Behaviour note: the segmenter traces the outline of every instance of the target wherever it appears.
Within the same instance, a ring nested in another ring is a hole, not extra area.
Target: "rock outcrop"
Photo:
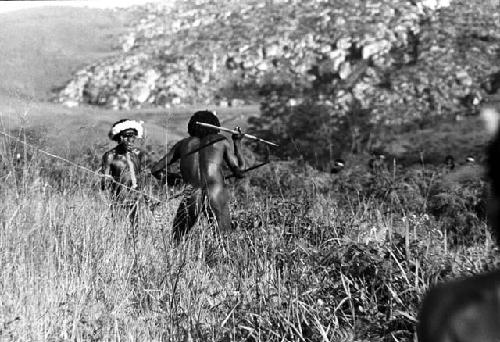
[[[481,96],[480,82],[490,73],[499,48],[498,14],[484,6],[481,13],[473,2],[461,3],[441,0],[395,2],[391,0],[341,1],[304,0],[272,1],[232,1],[198,0],[193,1],[178,1],[176,7],[151,4],[130,9],[138,19],[130,25],[130,32],[120,40],[122,54],[80,70],[57,97],[60,102],[81,102],[119,108],[130,108],[144,106],[167,106],[186,103],[233,103],[233,97],[245,102],[245,94],[268,83],[291,83],[295,88],[325,93],[322,100],[338,109],[348,107],[353,96],[366,108],[373,110],[374,120],[395,123],[424,115],[435,115],[467,108],[461,101],[468,96],[473,98]]]

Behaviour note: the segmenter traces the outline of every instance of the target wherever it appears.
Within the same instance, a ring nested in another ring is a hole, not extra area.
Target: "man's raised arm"
[[[181,141],[177,142],[165,156],[152,166],[151,171],[152,174],[156,179],[161,180],[165,178],[167,171],[167,167],[175,162],[180,159],[180,145]]]
[[[232,136],[233,142],[234,154],[230,152],[229,146],[226,145],[224,154],[224,158],[227,164],[236,177],[240,178],[244,177],[243,172],[245,165],[245,161],[241,152],[241,140],[244,136],[239,127],[237,129],[240,134],[233,134]]]

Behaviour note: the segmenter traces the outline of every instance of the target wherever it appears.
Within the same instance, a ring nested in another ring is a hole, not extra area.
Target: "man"
[[[447,170],[449,171],[453,171],[455,168],[455,160],[453,156],[451,155],[447,155],[445,158],[445,165]]]
[[[138,178],[141,171],[144,157],[144,152],[135,146],[136,138],[142,138],[143,134],[142,122],[138,122],[130,119],[124,119],[114,123],[109,133],[109,139],[117,142],[117,146],[105,153],[102,158],[102,171],[104,175],[101,182],[101,189],[105,190],[109,188],[113,199],[113,209],[121,206],[129,211],[128,215],[133,228],[133,232],[135,237],[138,223],[137,207],[138,203],[138,194],[135,190],[139,188],[139,183]]]
[[[197,122],[206,123],[219,127],[220,123],[216,115],[209,111],[197,111],[190,119],[188,125],[189,137],[183,139],[176,143],[165,157],[160,160],[151,170],[152,174],[158,179],[164,179],[167,173],[167,167],[179,160],[180,164],[180,170],[183,181],[187,184],[184,197],[179,206],[173,225],[173,236],[177,243],[194,226],[201,211],[205,209],[205,200],[208,199],[209,219],[212,213],[216,220],[218,227],[221,231],[229,231],[231,227],[229,208],[229,194],[226,188],[222,168],[226,164],[234,174],[241,178],[243,174],[244,162],[241,152],[241,141],[243,134],[232,135],[234,152],[232,152],[229,141],[215,129],[203,127],[196,124]]]
[[[368,165],[370,170],[373,174],[380,174],[385,171],[387,170],[386,159],[385,155],[381,152],[379,151],[376,151],[372,152],[372,157],[369,161]]]
[[[340,172],[340,171],[344,169],[345,165],[345,161],[343,159],[339,158],[338,158],[334,160],[333,165],[330,171],[332,174],[336,174]]]

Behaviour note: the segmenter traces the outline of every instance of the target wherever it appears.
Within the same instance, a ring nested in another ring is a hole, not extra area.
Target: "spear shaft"
[[[268,161],[262,163],[255,165],[254,165],[246,169],[241,171],[242,174],[253,170],[263,166],[269,163]],[[238,177],[233,173],[225,177],[226,179]]]
[[[238,131],[230,129],[209,124],[207,123],[197,122],[195,123],[203,127],[211,128],[220,130],[233,134],[241,134]],[[243,136],[247,138],[259,141],[269,145],[276,146],[280,146],[274,143],[257,137],[256,136],[245,133],[243,133]]]

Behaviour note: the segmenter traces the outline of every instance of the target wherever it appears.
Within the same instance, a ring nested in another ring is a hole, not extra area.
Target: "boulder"
[[[229,105],[232,107],[237,107],[245,105],[245,101],[241,99],[235,98],[234,98],[230,100]]]
[[[272,44],[272,45],[265,47],[265,54],[264,52],[265,58],[271,58],[280,56],[281,52],[281,50],[278,44]]]
[[[373,56],[382,54],[386,53],[390,50],[391,46],[390,42],[388,41],[382,40],[384,41],[379,41],[367,44],[362,47],[362,58],[366,60]]]
[[[148,69],[145,73],[144,78],[146,85],[151,89],[155,89],[156,81],[159,79],[160,75],[160,74],[153,69]]]
[[[339,69],[341,64],[346,60],[347,54],[345,50],[338,49],[331,52],[330,51],[329,57],[332,62],[332,70],[334,71],[338,71]]]
[[[340,79],[345,80],[348,78],[351,73],[352,69],[351,65],[349,62],[345,62],[341,64],[339,70],[339,75]]]
[[[132,101],[141,104],[145,102],[146,102],[150,95],[151,91],[151,90],[147,83],[143,81],[135,83],[131,88],[130,91],[130,97]]]

